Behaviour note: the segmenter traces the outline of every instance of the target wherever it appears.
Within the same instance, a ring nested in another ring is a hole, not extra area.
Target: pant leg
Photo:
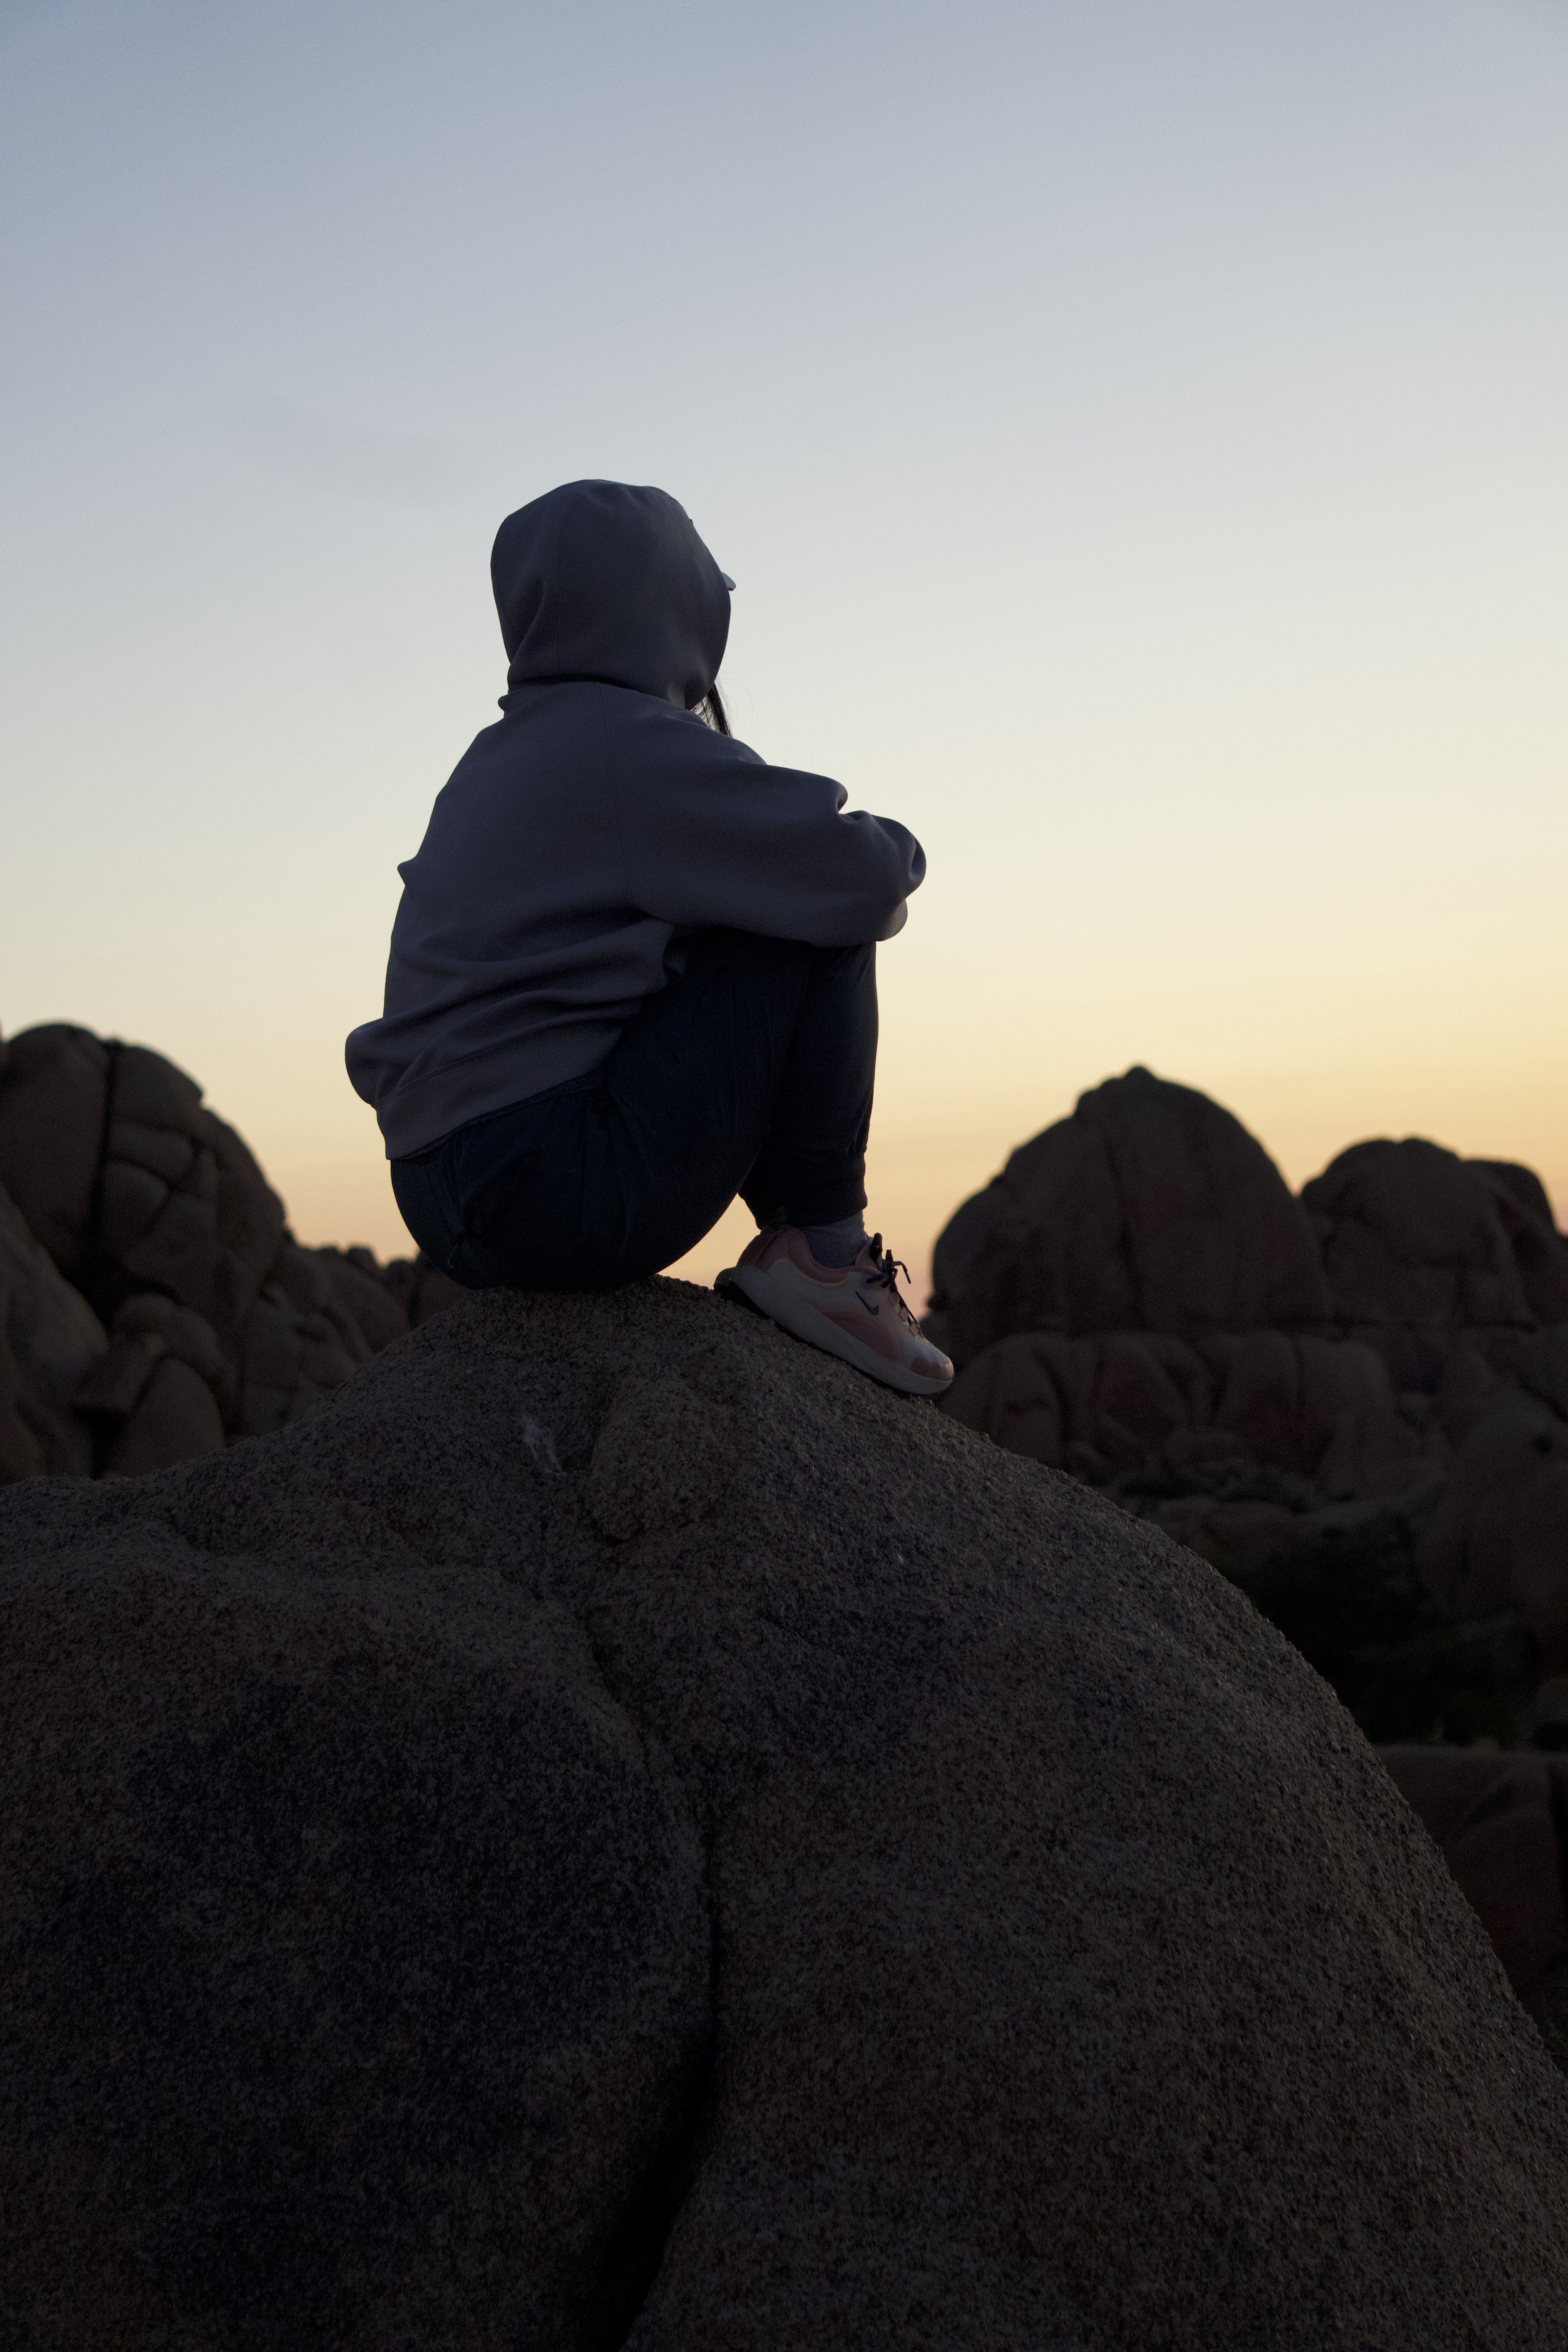
[[[390,1174],[394,1195],[405,1225],[424,1256],[461,1282],[471,1279],[461,1268],[464,1235],[460,1211],[452,1184],[444,1146],[437,1146],[417,1155],[390,1162]]]
[[[393,1192],[405,1224],[427,1259],[470,1289],[507,1285],[511,1234],[523,1213],[545,1244],[552,1235],[570,1235],[582,1223],[582,1202],[589,1160],[584,1139],[600,1082],[592,1073],[499,1112],[477,1118],[425,1152],[391,1162]]]
[[[809,982],[792,1036],[765,1141],[740,1192],[760,1223],[823,1224],[836,1223],[867,1206],[863,1171],[872,1109],[879,1030],[874,943],[816,951]]]
[[[709,1231],[747,1181],[773,1130],[781,1091],[791,1079],[793,1045],[807,1006],[810,1049],[795,1066],[786,1143],[800,1125],[804,1139],[785,1172],[807,1164],[818,1186],[832,1182],[831,1104],[848,1105],[838,1149],[837,1197],[864,1199],[859,1172],[870,1087],[869,1066],[837,1090],[830,1081],[835,1021],[843,1025],[842,1052],[852,1060],[875,1055],[874,977],[870,1031],[864,1022],[864,989],[846,986],[847,971],[817,986],[824,968],[859,956],[869,972],[871,950],[833,950],[731,930],[694,932],[683,946],[684,967],[646,1004],[599,1072],[462,1129],[439,1150],[464,1237],[444,1263],[461,1280],[540,1289],[601,1289],[639,1278],[679,1258]]]

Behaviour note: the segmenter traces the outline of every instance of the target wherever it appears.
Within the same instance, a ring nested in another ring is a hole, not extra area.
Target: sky
[[[738,583],[723,680],[739,732],[769,759],[828,773],[921,836],[930,877],[879,962],[883,1020],[869,1216],[922,1279],[950,1211],[1084,1089],[1137,1062],[1226,1102],[1299,1183],[1363,1136],[1410,1133],[1535,1167],[1568,1214],[1568,1035],[1562,985],[1568,815],[1568,0],[1028,0],[1028,5],[605,4],[0,0],[0,459],[8,559],[0,585],[0,1030],[61,1019],[156,1046],[189,1071],[256,1150],[304,1239],[406,1251],[374,1121],[343,1076],[343,1034],[379,1009],[389,922],[432,799],[505,685],[487,559],[500,517],[560,480],[602,475],[669,488]],[[682,1267],[706,1280],[746,1234],[736,1210]]]

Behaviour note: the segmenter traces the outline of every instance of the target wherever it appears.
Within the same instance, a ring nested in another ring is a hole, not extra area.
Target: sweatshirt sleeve
[[[825,947],[890,940],[905,924],[908,897],[924,877],[924,853],[913,835],[895,820],[844,810],[847,790],[830,778],[764,763],[752,749],[682,712],[638,696],[640,709],[626,717],[615,708],[605,713],[610,779],[630,902],[649,915],[679,926],[726,926]]]

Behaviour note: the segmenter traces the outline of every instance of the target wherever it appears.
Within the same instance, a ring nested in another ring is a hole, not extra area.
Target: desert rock
[[[1468,1161],[1427,1140],[1364,1141],[1342,1153],[1302,1190],[1301,1200],[1318,1228],[1335,1318],[1346,1324],[1431,1326],[1450,1329],[1498,1325],[1527,1328],[1568,1322],[1568,1241],[1556,1232],[1543,1192],[1531,1171],[1500,1163]]]
[[[165,1349],[202,1377],[221,1404],[232,1390],[231,1367],[211,1324],[158,1292],[134,1295],[121,1306],[113,1323],[115,1336],[158,1338]]]
[[[1381,1357],[1361,1344],[1261,1331],[1185,1341],[1169,1334],[1104,1334],[1074,1339],[1050,1332],[1022,1334],[988,1349],[958,1377],[943,1405],[951,1416],[1022,1454],[1057,1466],[1083,1466],[1087,1453],[1114,1470],[1162,1454],[1176,1465],[1203,1459],[1251,1461],[1312,1479],[1332,1498],[1413,1484],[1447,1452],[1440,1432],[1418,1426],[1400,1411]]]
[[[106,1319],[132,1293],[158,1288],[232,1336],[247,1315],[283,1239],[283,1210],[243,1142],[203,1105],[200,1087],[161,1055],[53,1024],[13,1036],[0,1086],[0,1177],[59,1268]]]
[[[378,1268],[368,1252],[306,1251],[287,1232],[283,1207],[243,1139],[204,1104],[199,1086],[162,1055],[63,1024],[47,1024],[8,1039],[0,1080],[0,1180],[14,1183],[24,1217],[69,1284],[126,1340],[153,1334],[146,1301],[162,1299],[177,1321],[158,1331],[179,1366],[161,1374],[139,1433],[125,1423],[152,1382],[153,1349],[121,1347],[80,1403],[95,1432],[97,1459],[148,1468],[211,1449],[215,1425],[232,1437],[274,1428],[307,1411],[409,1326],[408,1297],[434,1312],[457,1287],[434,1270]],[[205,1401],[187,1374],[205,1383]]]
[[[1462,1890],[1478,1913],[1516,1990],[1528,1995],[1555,1964],[1568,1958],[1568,1916],[1564,1906],[1559,1814],[1568,1812],[1568,1760],[1545,1756],[1414,1746],[1379,1748],[1384,1764],[1439,1847]]]
[[[933,1333],[961,1366],[1014,1331],[1149,1330],[1179,1334],[1312,1327],[1325,1322],[1329,1307],[1311,1226],[1264,1150],[1231,1115],[1200,1094],[1136,1068],[1081,1096],[1072,1114],[1014,1153],[998,1177],[958,1210],[938,1241],[933,1264]]]
[[[104,1468],[106,1476],[132,1477],[222,1450],[226,1441],[224,1424],[213,1391],[195,1370],[174,1355],[163,1356],[107,1451]]]
[[[416,1328],[434,1315],[458,1304],[468,1295],[460,1285],[421,1256],[416,1259],[400,1259],[376,1269],[379,1280],[405,1313],[406,1328]],[[358,1266],[367,1260],[374,1266],[369,1252],[352,1249],[341,1254]]]
[[[349,1317],[373,1353],[409,1329],[415,1319],[386,1278],[389,1270],[380,1266],[368,1250],[325,1247],[304,1253],[314,1264],[323,1286],[325,1297]],[[460,1287],[433,1269],[427,1269],[433,1284],[445,1286],[451,1304],[461,1295]]]
[[[1142,1467],[1216,1490],[1174,1496],[1160,1521],[1209,1558],[1247,1561],[1335,1525],[1342,1505],[1384,1503],[1406,1515],[1435,1593],[1468,1620],[1511,1616],[1530,1648],[1526,1676],[1568,1665],[1568,1471],[1547,1477],[1533,1456],[1568,1433],[1568,1240],[1555,1231],[1545,1191],[1531,1171],[1508,1162],[1468,1160],[1422,1139],[1365,1141],[1342,1153],[1293,1201],[1259,1147],[1216,1105],[1137,1070],[1081,1097],[1075,1114],[1015,1153],[999,1178],[959,1210],[937,1245],[930,1329],[962,1366],[943,1409],[1013,1449],[1103,1484]],[[1290,1496],[1236,1491],[1247,1468],[1307,1482]],[[1246,1303],[1258,1307],[1255,1328],[1216,1318]]]
[[[1537,1402],[1517,1392],[1504,1392],[1472,1429],[1458,1450],[1440,1504],[1422,1539],[1419,1555],[1423,1573],[1432,1591],[1460,1618],[1483,1619],[1514,1609],[1535,1638],[1546,1676],[1568,1671],[1568,1426]]]
[[[92,1467],[91,1431],[73,1407],[79,1387],[106,1352],[107,1336],[84,1299],[63,1279],[4,1189],[0,1187],[0,1484],[40,1474],[87,1475]]]
[[[806,2343],[1114,2352],[1173,2346],[1556,2352],[1568,2298],[1568,2121],[1561,2085],[1437,1852],[1327,1687],[1221,1578],[1101,1498],[684,1286],[658,1282],[599,1298],[474,1297],[378,1354],[310,1416],[221,1454],[133,1481],[18,1485],[0,1496],[9,1700],[5,1934],[6,2306],[35,2352],[630,2343],[646,2352]]]

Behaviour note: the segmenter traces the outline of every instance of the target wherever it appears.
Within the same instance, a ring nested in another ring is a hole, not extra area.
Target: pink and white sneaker
[[[953,1380],[953,1368],[947,1357],[924,1339],[896,1283],[900,1265],[875,1235],[847,1268],[828,1268],[817,1264],[800,1228],[788,1227],[761,1231],[742,1254],[738,1265],[719,1274],[714,1288],[767,1317],[788,1332],[839,1358],[875,1379],[904,1393],[927,1397],[942,1391]]]

